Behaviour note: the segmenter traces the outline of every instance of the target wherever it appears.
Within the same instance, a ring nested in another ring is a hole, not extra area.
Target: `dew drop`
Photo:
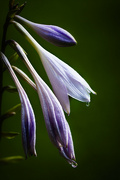
[[[88,108],[90,106],[90,102],[87,102],[86,105]]]
[[[75,168],[77,167],[77,164],[72,164],[72,167]]]
[[[74,161],[71,163],[71,165],[74,169],[75,168],[79,165]]]

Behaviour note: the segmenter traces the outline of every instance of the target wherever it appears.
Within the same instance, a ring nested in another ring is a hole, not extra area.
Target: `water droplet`
[[[75,168],[79,165],[74,161],[71,163],[71,165],[74,169]]]
[[[88,108],[90,106],[90,102],[87,102],[86,105]]]

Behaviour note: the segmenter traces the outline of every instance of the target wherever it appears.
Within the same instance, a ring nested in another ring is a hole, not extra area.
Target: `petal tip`
[[[93,94],[97,95],[97,92],[93,91]]]
[[[69,117],[70,113],[70,109],[66,109],[66,111],[65,111]]]

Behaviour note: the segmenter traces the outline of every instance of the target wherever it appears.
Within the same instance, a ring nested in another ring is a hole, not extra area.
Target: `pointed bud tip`
[[[74,38],[73,43],[73,45],[77,45],[77,42]]]
[[[69,117],[70,113],[70,107],[66,108],[65,107],[65,111]]]
[[[37,156],[36,149],[33,155],[36,157],[37,157]]]

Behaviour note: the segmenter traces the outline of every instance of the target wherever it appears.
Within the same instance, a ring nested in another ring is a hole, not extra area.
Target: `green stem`
[[[1,59],[0,61],[0,132],[1,134],[2,122],[1,116],[2,102],[2,95],[3,81],[3,63]],[[7,17],[5,23],[3,27],[3,33],[1,46],[1,50],[4,54],[5,52],[5,47],[6,45],[5,44],[7,31],[10,19]]]
[[[9,24],[11,20],[14,16],[15,14],[19,14],[23,9],[26,3],[25,3],[20,6],[19,7],[17,3],[15,6],[14,1],[15,0],[9,0],[9,11],[6,17],[6,18],[3,28],[3,33],[1,47],[1,51],[4,55],[5,51],[6,45],[6,39],[7,31]],[[3,122],[1,114],[2,110],[2,96],[3,92],[2,94],[3,86],[3,63],[1,59],[0,60],[0,138],[1,136],[2,122]]]

